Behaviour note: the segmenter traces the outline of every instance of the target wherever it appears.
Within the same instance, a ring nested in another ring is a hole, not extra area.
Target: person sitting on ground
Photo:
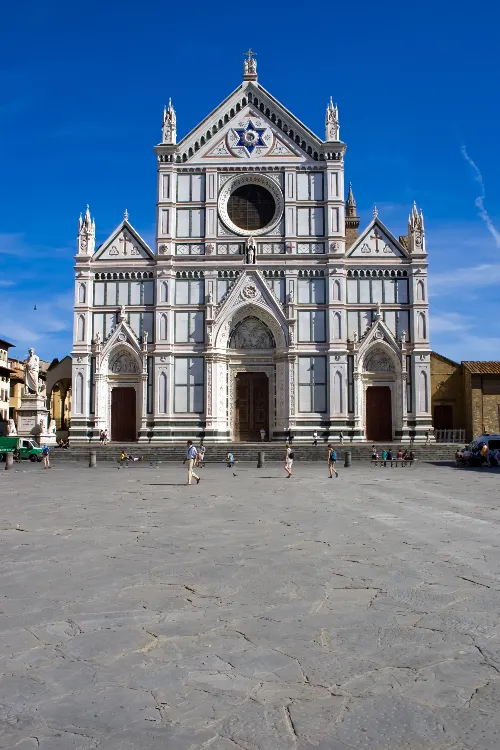
[[[60,438],[57,444],[57,447],[62,448],[64,447],[64,442],[62,438]]]
[[[228,469],[234,467],[235,461],[233,454],[231,452],[227,452],[226,454],[226,458],[225,458],[227,465]]]

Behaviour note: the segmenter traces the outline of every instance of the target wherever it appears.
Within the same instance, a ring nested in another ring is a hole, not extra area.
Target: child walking
[[[332,478],[334,472],[336,477],[338,479],[338,472],[335,466],[337,459],[337,455],[336,451],[330,443],[328,446],[328,460],[329,478]]]

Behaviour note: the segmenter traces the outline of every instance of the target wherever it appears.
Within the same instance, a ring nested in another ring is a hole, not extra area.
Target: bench
[[[371,459],[371,464],[374,465],[387,467],[388,463],[392,467],[395,465],[397,468],[399,463],[402,467],[406,467],[406,465],[412,466],[415,459],[412,460],[408,459],[395,458],[391,459],[380,459],[374,460],[376,459]]]

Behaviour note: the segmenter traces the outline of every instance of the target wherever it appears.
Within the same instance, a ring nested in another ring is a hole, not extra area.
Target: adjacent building
[[[4,427],[10,417],[9,415],[10,393],[10,381],[11,369],[9,364],[8,353],[9,348],[12,348],[14,345],[4,339],[0,339],[0,421],[2,424],[2,431],[4,431]]]
[[[258,82],[255,57],[249,53],[241,84],[178,143],[176,114],[171,102],[164,111],[161,142],[155,148],[157,167],[156,243],[151,249],[130,223],[128,213],[104,243],[95,247],[96,228],[88,207],[79,224],[75,279],[71,438],[77,441],[96,437],[106,427],[113,440],[170,441],[203,436],[206,441],[255,440],[262,426],[271,439],[283,439],[290,429],[298,440],[317,430],[325,437],[337,438],[340,431],[353,440],[423,440],[431,427],[427,258],[423,217],[414,204],[410,212],[407,235],[396,238],[374,210],[372,221],[360,232],[353,189],[345,186],[345,143],[340,140],[338,107],[330,100],[326,110],[324,140],[316,135]]]

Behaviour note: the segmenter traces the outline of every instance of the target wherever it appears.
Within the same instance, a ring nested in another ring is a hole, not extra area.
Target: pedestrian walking
[[[265,429],[262,427],[260,430],[260,438],[261,442],[263,442],[265,441],[266,433]]]
[[[336,477],[338,479],[338,472],[336,469],[337,454],[336,451],[330,443],[328,446],[328,460],[329,478],[332,478],[334,472]]]
[[[293,436],[291,428],[289,426],[287,433],[288,431],[288,444],[291,446],[293,442],[294,436]]]
[[[108,432],[107,427],[104,431],[104,443],[102,444],[106,445],[109,440]]]
[[[188,480],[186,486],[190,486],[192,482],[192,478],[195,478],[198,485],[200,481],[200,477],[193,471],[194,462],[198,452],[196,448],[193,444],[193,440],[188,440],[186,444],[187,446],[186,457],[183,462],[188,464]]]
[[[206,449],[202,442],[199,447],[195,461],[195,466],[200,468],[204,468],[204,461]]]
[[[43,467],[44,469],[51,468],[50,465],[50,460],[49,453],[50,455],[50,450],[49,446],[45,445],[42,448],[43,463]]]
[[[425,436],[426,436],[425,445],[428,445],[430,442],[430,435],[429,431],[426,431]]]
[[[286,479],[292,477],[292,469],[294,457],[294,454],[289,443],[286,443],[285,450],[285,469],[287,473]]]
[[[317,446],[318,442],[318,434],[317,430],[314,430],[313,435],[313,446]]]
[[[234,456],[231,452],[227,452],[226,455],[226,459],[225,459],[227,463],[227,467],[230,468],[234,467],[235,461]]]
[[[339,441],[342,446],[344,442],[344,438],[343,431],[340,431],[339,436]]]

